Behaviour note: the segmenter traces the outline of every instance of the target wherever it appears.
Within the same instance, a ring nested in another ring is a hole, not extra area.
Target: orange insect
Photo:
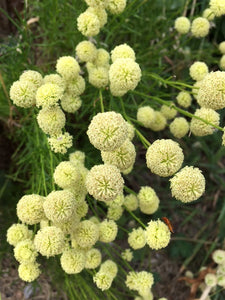
[[[165,222],[171,232],[174,233],[173,227],[171,223],[168,218],[164,217],[160,218]]]

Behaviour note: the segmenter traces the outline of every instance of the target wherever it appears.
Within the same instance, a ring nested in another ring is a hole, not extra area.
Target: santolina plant
[[[91,274],[93,283],[103,294],[112,289],[118,279],[123,282],[123,288],[135,299],[153,299],[154,271],[133,265],[133,259],[139,249],[145,248],[148,253],[166,248],[171,241],[173,231],[167,218],[159,219],[162,200],[156,186],[144,185],[140,181],[135,193],[132,186],[127,186],[127,180],[140,162],[139,155],[144,153],[145,162],[143,167],[148,175],[160,181],[162,176],[167,183],[167,196],[184,205],[204,197],[206,185],[205,173],[198,166],[187,164],[186,159],[185,138],[202,137],[215,134],[216,130],[225,131],[220,125],[220,110],[225,107],[225,80],[224,63],[220,61],[221,70],[215,70],[206,62],[198,60],[192,61],[186,69],[193,83],[189,84],[163,78],[156,74],[148,72],[139,62],[139,54],[126,41],[111,48],[103,41],[99,43],[94,39],[107,24],[108,14],[119,15],[126,9],[126,0],[85,0],[88,8],[77,17],[77,28],[86,38],[75,46],[74,55],[62,54],[55,63],[55,73],[45,75],[33,70],[24,71],[10,88],[10,97],[14,105],[32,111],[38,127],[47,137],[43,146],[50,149],[51,169],[47,179],[51,182],[51,187],[45,189],[45,194],[34,191],[21,197],[17,204],[18,223],[12,225],[7,232],[7,242],[14,247],[14,258],[19,262],[18,273],[20,278],[28,283],[36,280],[41,274],[40,256],[55,258],[65,274]],[[225,14],[225,8],[222,1],[211,1],[201,16],[189,17],[180,15],[174,22],[174,33],[178,39],[187,35],[198,39],[207,38],[213,18]],[[148,86],[137,90],[143,78],[144,82],[156,80],[158,84],[178,89],[169,102],[156,95],[148,95]],[[214,262],[222,266],[215,272],[221,275],[210,274],[205,275],[205,283],[210,289],[217,285],[225,286],[223,274],[224,250],[217,250],[213,255]],[[82,119],[84,126],[75,123],[73,117],[84,112],[91,105],[86,103],[89,90],[98,95],[92,107],[93,113]],[[77,148],[81,148],[75,136],[80,134],[85,134],[90,151],[71,150],[75,138]],[[129,93],[133,96],[132,114],[126,107]],[[142,126],[149,134],[151,142],[139,131]],[[225,54],[224,41],[218,47],[221,54]],[[53,152],[56,152],[57,164],[52,163]],[[121,110],[114,109],[114,102],[121,104]],[[70,121],[74,126],[73,131],[68,129]],[[128,220],[127,224],[120,222],[125,216]],[[125,237],[122,244],[120,237],[122,231]],[[169,127],[169,135],[162,131]],[[225,145],[224,133],[221,144]],[[42,175],[46,172],[43,166]],[[113,251],[111,257],[108,250]],[[99,154],[99,160],[94,156]],[[62,155],[69,154],[69,158]]]

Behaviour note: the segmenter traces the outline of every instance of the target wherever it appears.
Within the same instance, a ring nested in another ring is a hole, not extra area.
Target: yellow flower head
[[[58,85],[64,92],[66,84],[66,83],[64,79],[58,74],[49,74],[51,75],[46,75],[43,80],[44,84],[49,83]]]
[[[137,121],[141,123],[146,128],[151,128],[152,124],[154,123],[156,118],[154,109],[153,109],[149,106],[142,106],[144,107],[140,107],[137,112]]]
[[[95,224],[89,220],[81,221],[77,228],[74,235],[75,239],[79,246],[83,248],[87,247],[91,247],[96,243],[99,238],[99,229],[98,225]]]
[[[96,7],[88,7],[86,11],[87,12],[91,13],[97,16],[98,19],[100,24],[100,28],[102,28],[107,22],[107,14],[104,8],[103,8],[99,6],[94,6]]]
[[[60,262],[63,270],[68,274],[75,274],[79,273],[83,270],[85,266],[85,262],[86,258],[84,253],[82,250],[76,249],[69,249],[64,251],[60,259]]]
[[[93,280],[97,287],[103,291],[108,290],[111,286],[113,280],[111,275],[104,272],[100,272],[100,271],[98,272],[94,275]]]
[[[39,268],[39,264],[35,262],[24,262],[20,264],[18,268],[18,272],[19,276],[22,280],[27,282],[31,282],[38,278],[41,272]]]
[[[31,263],[35,261],[38,254],[35,248],[33,241],[29,239],[26,239],[26,240],[19,242],[14,249],[14,255],[17,261],[21,263],[26,262],[27,262]]]
[[[209,4],[210,8],[214,13],[217,17],[221,16],[225,14],[225,4],[224,0],[210,0]]]
[[[215,263],[220,264],[225,264],[225,251],[221,249],[218,249],[214,251],[212,255],[212,257]]]
[[[108,209],[107,213],[107,217],[108,219],[116,221],[119,220],[122,215],[124,210],[123,207],[122,207],[119,205],[111,205]]]
[[[192,78],[193,79],[197,81],[201,81],[209,72],[208,67],[204,62],[196,61],[198,62],[193,63],[190,67],[189,71]]]
[[[76,204],[75,199],[73,194],[67,190],[62,190],[64,191],[54,191],[52,192],[47,196],[45,201],[43,205],[45,214],[47,218],[53,222],[66,222],[69,220],[73,213],[75,209]]]
[[[94,269],[98,267],[101,263],[102,257],[101,253],[98,249],[94,248],[91,249],[86,252],[85,264],[85,268],[88,269]]]
[[[109,151],[101,151],[101,153],[102,159],[105,164],[109,164],[114,165],[121,171],[123,171],[127,169],[133,165],[135,161],[136,155],[135,147],[134,146],[130,141],[128,138],[122,145],[115,150],[111,152]]]
[[[146,154],[146,158],[147,166],[151,171],[153,173],[163,177],[167,177],[172,175],[179,170],[183,162],[184,158],[183,152],[178,143],[174,142],[173,140],[167,139],[162,139],[160,140],[156,140],[148,149]]]
[[[82,101],[79,96],[72,96],[71,94],[65,93],[67,94],[64,94],[61,100],[61,105],[63,110],[69,113],[74,113],[81,107],[82,103]]]
[[[72,80],[78,77],[80,71],[80,67],[78,63],[74,57],[70,56],[63,56],[58,59],[56,65],[56,71],[66,80]]]
[[[225,107],[225,99],[224,101],[225,93],[225,72],[219,71],[215,71],[217,72],[211,72],[207,75],[204,78],[201,82],[199,90],[198,89],[197,101],[199,105],[204,107],[209,108],[216,110],[221,109]]]
[[[221,58],[219,64],[220,68],[223,70],[225,70],[225,53]]]
[[[60,134],[62,129],[65,125],[66,120],[65,115],[61,109],[57,106],[53,107],[45,107],[39,111],[38,115],[37,116],[37,121],[39,126],[43,131],[45,133],[51,135],[56,135]]]
[[[215,130],[215,128],[210,125],[207,124],[200,120],[193,118],[191,119],[190,128],[191,132],[196,136],[204,136],[212,134]],[[203,119],[215,125],[219,126],[220,117],[219,113],[218,113],[212,109],[203,107],[201,108],[196,110],[196,111],[194,114],[194,115]]]
[[[217,284],[217,279],[216,275],[212,273],[208,273],[207,275],[206,273],[205,279],[205,281],[204,279],[206,285],[209,287],[215,287]]]
[[[92,42],[88,41],[83,41],[77,44],[75,51],[76,49],[76,54],[79,58],[81,62],[91,62],[96,59],[97,54],[97,50],[95,46]]]
[[[170,179],[170,185],[172,196],[184,203],[190,202],[196,200],[201,197],[205,190],[205,179],[201,172],[198,168],[190,167],[186,166],[177,173],[175,174],[173,178]]]
[[[27,108],[32,107],[36,102],[35,96],[37,89],[37,88],[32,82],[28,81],[15,81],[11,87],[10,90],[10,97],[13,102],[15,105],[20,107]]]
[[[27,239],[31,239],[33,232],[30,230],[29,230],[27,226],[23,224],[14,224],[10,227],[8,228],[7,233],[7,242],[15,247],[18,243]]]
[[[48,138],[48,142],[52,151],[53,151],[56,153],[60,153],[64,154],[68,151],[66,150],[71,147],[73,143],[72,144],[72,139],[73,139],[71,135],[67,132],[63,133],[65,134],[62,134]]]
[[[197,17],[197,18],[193,20],[191,27],[191,32],[193,36],[198,38],[202,38],[208,35],[210,27],[210,25],[209,21],[205,18],[201,17]]]
[[[68,81],[67,82],[67,94],[68,94],[74,97],[77,96],[81,95],[84,92],[85,88],[85,81],[83,77],[79,75],[75,78],[71,79]]]
[[[131,248],[135,249],[134,250],[143,248],[146,244],[146,242],[145,231],[140,227],[136,229],[133,229],[131,233],[129,233],[128,240],[128,242]]]
[[[133,49],[128,45],[126,43],[115,47],[111,52],[111,57],[113,64],[117,59],[124,58],[129,58],[135,61],[135,53]]]
[[[225,41],[224,41],[220,43],[219,46],[219,51],[223,54],[225,54]]]
[[[113,279],[117,274],[118,270],[117,264],[111,260],[106,260],[105,262],[101,264],[100,269],[99,271],[102,272],[106,273],[111,275]]]
[[[153,123],[151,123],[149,128],[153,131],[158,132],[156,131],[160,131],[164,129],[165,129],[167,122],[167,121],[163,114],[159,111],[155,111],[155,119]]]
[[[104,67],[108,68],[109,64],[110,55],[109,52],[102,48],[101,48],[97,50],[97,56],[94,62],[94,65],[98,67]]]
[[[191,24],[189,19],[186,17],[180,16],[182,17],[178,17],[175,21],[175,25],[174,26],[177,31],[181,34],[187,34],[189,32]]]
[[[109,0],[108,2],[107,11],[108,9],[111,14],[121,14],[124,10],[125,9],[127,0]]]
[[[117,167],[116,167],[112,165],[104,164],[106,165],[97,165],[92,168],[88,174],[86,178],[86,187],[90,195],[92,195],[96,200],[105,201],[109,201],[115,199],[118,195],[122,193],[123,189],[124,181]]]
[[[88,128],[87,134],[91,143],[98,149],[104,151],[113,151],[119,147],[123,144],[127,137],[127,127],[126,123],[121,114],[110,111],[111,112],[99,113],[94,116]]]
[[[148,294],[154,282],[154,279],[152,274],[148,272],[145,271],[137,272],[132,271],[127,274],[125,285],[131,290],[135,290],[142,294],[143,295]]]
[[[178,104],[183,107],[186,108],[190,107],[192,100],[191,96],[188,92],[184,91],[182,91],[177,95],[176,99]]]
[[[179,139],[183,137],[188,133],[189,129],[189,125],[188,121],[185,118],[181,117],[177,117],[179,118],[175,118],[171,123],[169,127],[170,131],[173,135],[174,137],[179,138]]]
[[[130,211],[135,211],[138,207],[138,200],[136,196],[132,194],[128,194],[130,195],[125,196],[124,202],[124,206]]]
[[[130,141],[132,141],[135,135],[135,127],[133,125],[126,121],[128,133],[128,136],[127,136]]]
[[[139,203],[140,209],[143,213],[147,214],[151,214],[155,213],[158,209],[159,205],[159,199],[155,192],[151,187],[147,186],[142,186],[137,196],[139,200]]]
[[[125,249],[121,254],[122,258],[127,261],[129,262],[132,261],[133,257],[133,251],[132,253],[131,249]]]
[[[91,7],[98,7],[105,8],[107,6],[108,2],[108,0],[85,0],[86,4]]]
[[[63,92],[63,90],[57,84],[47,83],[45,84],[44,84],[39,88],[38,89],[36,95],[36,103],[37,107],[39,107],[41,106],[45,108],[48,107],[56,106],[58,101],[62,98]]]
[[[69,158],[70,162],[74,163],[79,162],[82,164],[84,164],[85,160],[85,153],[81,151],[77,151],[79,150],[76,151],[72,153],[70,153]]]
[[[215,15],[214,13],[210,8],[206,8],[203,12],[202,17],[207,19],[209,21],[213,21],[215,17]]]
[[[125,203],[124,202],[125,199],[123,194],[119,194],[114,200],[110,201],[109,200],[106,204],[109,206],[117,206],[117,205],[121,206]]]
[[[107,86],[109,81],[109,73],[107,68],[103,67],[93,67],[95,68],[91,68],[88,73],[89,73],[88,79],[90,84],[99,89]]]
[[[32,195],[26,195],[21,198],[17,204],[17,215],[20,220],[24,223],[31,225],[39,223],[45,216],[44,214],[43,205],[45,198],[41,196],[34,194],[30,194]]]
[[[77,184],[81,175],[79,171],[79,168],[75,166],[72,162],[68,161],[64,161],[60,163],[59,163],[55,170],[53,175],[55,183],[61,188],[64,189],[69,188],[74,185]]]
[[[54,256],[62,253],[64,249],[65,245],[65,237],[61,229],[54,226],[48,226],[39,230],[35,236],[34,240],[34,244],[37,251],[42,255],[48,257]]]
[[[153,221],[151,220],[148,224],[147,228],[146,229],[146,241],[150,248],[156,250],[164,248],[168,245],[170,241],[171,233],[167,225],[163,222],[159,220],[155,221]]]
[[[100,223],[99,226],[99,239],[100,241],[105,243],[109,243],[115,240],[115,239],[117,235],[118,229],[117,224],[112,220],[108,220],[106,219]]]
[[[87,37],[91,37],[96,35],[99,33],[100,29],[100,22],[96,14],[86,11],[84,13],[80,14],[78,18],[77,19],[77,25],[78,29],[83,35]]]
[[[170,107],[166,105],[162,105],[160,111],[167,120],[173,119],[177,114],[177,111],[175,109]]]
[[[42,76],[39,72],[31,70],[27,70],[23,72],[19,79],[21,81],[28,81],[35,85],[37,87],[35,88],[39,88],[43,83],[43,79]]]

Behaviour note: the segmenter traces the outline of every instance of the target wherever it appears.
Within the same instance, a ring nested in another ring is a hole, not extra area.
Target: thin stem
[[[133,195],[137,196],[137,193],[136,193],[128,187],[126,186],[124,186],[124,190],[129,193],[131,194],[135,194]]]
[[[125,207],[124,207],[129,214],[145,229],[146,229],[146,227],[142,221],[131,211],[129,210]]]
[[[171,101],[169,101],[163,100],[159,98],[154,96],[150,96],[140,92],[134,91],[132,92],[141,96],[154,100],[159,103],[167,106],[176,110],[182,114],[190,118],[194,118],[199,120],[205,123],[206,124],[211,126],[223,132],[224,132],[223,128],[205,120],[197,116],[182,109],[178,107]]]
[[[99,93],[100,101],[101,111],[103,114],[104,110],[104,106],[102,94],[102,90],[100,88]]]

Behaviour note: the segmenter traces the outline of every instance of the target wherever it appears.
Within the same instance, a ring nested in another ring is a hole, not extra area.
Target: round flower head
[[[203,80],[201,81],[199,81],[195,82],[192,89],[193,97],[197,100],[199,90]]]
[[[121,206],[125,203],[124,202],[125,199],[123,194],[119,194],[114,200],[110,201],[109,200],[106,204],[110,206],[112,205],[114,206],[118,205]]]
[[[215,17],[215,15],[214,13],[210,8],[206,8],[203,12],[202,17],[207,19],[209,21],[213,21]]]
[[[45,84],[48,83],[55,84],[59,86],[63,91],[65,90],[65,86],[66,84],[64,79],[58,74],[49,74],[51,75],[46,75],[43,80]]]
[[[90,84],[97,88],[103,88],[107,86],[109,81],[109,76],[108,69],[104,67],[96,67],[89,70],[89,75],[88,79]]]
[[[216,273],[219,275],[225,275],[225,265],[223,262],[221,265],[220,263],[217,267]]]
[[[128,136],[127,136],[130,141],[132,141],[135,135],[135,127],[133,125],[126,121],[128,133]]]
[[[11,87],[10,90],[10,98],[16,106],[27,108],[31,107],[36,104],[35,96],[37,88],[36,87],[32,82],[28,81],[15,81]]]
[[[84,200],[79,200],[81,201],[76,201],[76,207],[75,211],[77,216],[80,218],[82,218],[86,216],[88,212],[88,205],[86,201]]]
[[[219,51],[223,54],[225,54],[225,41],[224,41],[220,43],[219,46]]]
[[[131,173],[133,169],[133,164],[132,166],[122,172],[124,174],[122,175],[127,175]]]
[[[99,238],[99,229],[98,225],[97,225],[92,222],[88,220],[86,220],[81,222],[80,222],[75,233],[75,238],[79,246],[83,248],[87,247],[91,247],[96,243]]]
[[[63,110],[69,113],[74,113],[81,107],[82,103],[82,101],[79,96],[74,96],[70,94],[64,94],[61,100],[61,105]]]
[[[174,118],[176,116],[177,112],[175,109],[166,105],[162,105],[160,111],[163,115],[165,118],[169,120]]]
[[[64,132],[66,133],[62,134],[48,138],[48,142],[52,151],[53,151],[56,153],[60,153],[64,154],[68,151],[66,150],[71,147],[73,143],[72,142],[72,137],[68,132]]]
[[[116,59],[116,60],[110,67],[109,71],[110,89],[113,95],[117,96],[116,88],[120,91],[120,90],[125,91],[124,94],[128,91],[130,90],[134,90],[139,82],[141,78],[141,70],[139,66],[133,59],[129,58],[119,58],[121,59]]]
[[[99,225],[100,223],[99,219],[97,218],[99,217],[93,216],[90,218],[88,219],[94,223],[94,224]]]
[[[70,56],[63,56],[58,59],[56,65],[56,71],[66,80],[70,80],[75,78],[78,77],[80,71],[80,67],[78,63],[74,57]]]
[[[76,212],[77,211],[73,212],[71,216],[67,221],[63,222],[61,221],[57,222],[53,222],[52,225],[57,227],[61,229],[62,230],[64,234],[69,234],[75,230],[76,230],[78,225],[80,221],[80,219],[78,215],[77,216]]]
[[[218,249],[219,250],[215,250],[212,255],[212,257],[215,263],[220,264],[224,264],[225,262],[225,252],[224,250]]]
[[[177,117],[179,118],[175,118],[172,123],[171,123],[169,127],[170,131],[173,135],[174,137],[179,138],[179,139],[183,137],[188,133],[189,129],[189,125],[188,121],[185,118],[181,117]]]
[[[21,263],[24,262],[30,262],[30,263],[35,261],[38,254],[35,248],[33,241],[29,239],[26,239],[26,240],[19,242],[14,249],[14,255],[17,261]]]
[[[132,261],[133,257],[133,252],[129,249],[125,249],[121,254],[122,258],[127,261],[129,262]]]
[[[111,274],[108,274],[104,272],[98,271],[100,272],[98,272],[94,275],[93,280],[97,287],[103,291],[108,290],[111,286],[113,280]]]
[[[29,230],[27,226],[23,224],[13,224],[12,226],[8,228],[7,233],[7,242],[15,247],[18,243],[27,239],[31,239],[33,232],[30,230]]]
[[[109,61],[110,57],[109,52],[102,48],[101,48],[97,50],[97,56],[94,62],[95,66],[100,67],[108,67],[109,65]]]
[[[126,43],[115,47],[111,52],[111,57],[113,64],[117,59],[124,58],[129,58],[135,61],[135,53],[133,49],[128,45]]]
[[[92,42],[88,41],[83,41],[77,44],[75,51],[76,49],[76,55],[79,57],[80,61],[85,62],[91,62],[96,58],[97,54],[97,50],[95,46]]]
[[[140,209],[143,213],[147,214],[151,214],[155,213],[158,209],[159,205],[159,199],[155,192],[152,188],[148,186],[144,186],[143,188],[142,186],[137,196],[139,200],[139,203]]]
[[[123,144],[127,137],[127,127],[126,123],[121,114],[110,111],[112,112],[99,113],[95,116],[93,118],[88,128],[87,134],[91,143],[92,143],[94,147],[100,150],[105,151],[113,151],[119,147]]]
[[[135,249],[134,250],[143,248],[146,244],[146,242],[145,231],[140,227],[136,229],[133,229],[131,233],[129,233],[128,240],[128,242],[131,248]]]
[[[62,253],[64,249],[65,245],[65,238],[63,233],[61,229],[54,226],[48,226],[39,230],[35,236],[34,240],[34,244],[37,251],[42,255],[48,257],[54,256]]]
[[[217,72],[211,72],[207,75],[205,77],[201,82],[197,97],[197,101],[199,105],[205,107],[210,108],[216,110],[221,109],[225,107],[225,72],[219,71],[215,71]]]
[[[22,280],[27,282],[31,282],[38,278],[41,273],[40,269],[39,268],[39,264],[35,262],[24,262],[20,264],[18,268],[18,272],[19,276]]]
[[[79,162],[82,164],[86,163],[85,162],[85,153],[81,151],[77,151],[79,150],[76,151],[72,153],[70,153],[69,158],[70,162],[74,163]]]
[[[117,167],[116,167],[112,165],[106,165],[108,164],[104,165],[98,165],[93,167],[88,174],[86,178],[86,187],[88,191],[89,194],[93,196],[96,200],[105,201],[109,201],[115,199],[118,195],[122,193],[123,189],[124,181]]]
[[[183,152],[178,143],[177,143],[172,140],[168,139],[163,139],[159,140],[156,140],[148,149],[146,154],[146,158],[147,166],[151,171],[153,173],[163,177],[167,177],[172,175],[177,172],[180,168],[183,162],[184,158]]]
[[[190,68],[189,70],[191,78],[197,81],[199,81],[203,79],[208,73],[209,71],[208,72],[208,67],[204,62],[200,62],[198,61],[194,63],[190,66]]]
[[[93,7],[87,7],[89,8],[85,11],[91,13],[97,16],[98,19],[100,23],[100,28],[102,28],[107,22],[107,14],[104,8],[97,6]]]
[[[115,221],[119,220],[122,215],[124,210],[123,207],[122,207],[119,205],[111,205],[108,209],[107,214],[107,218]]]
[[[197,18],[193,20],[191,27],[191,32],[194,37],[201,38],[207,36],[209,32],[210,26],[210,25],[209,21],[205,18],[201,17],[197,17]]]
[[[65,125],[66,120],[65,115],[61,109],[57,106],[53,107],[45,107],[39,111],[37,118],[37,121],[39,126],[43,131],[45,133],[51,135],[56,135],[60,134],[62,129]]]
[[[56,84],[48,83],[47,83],[43,85],[37,90],[36,97],[36,103],[37,107],[39,107],[41,106],[45,108],[57,105],[58,100],[62,98],[63,92],[61,88]]]
[[[215,130],[216,129],[212,126],[207,124],[200,120],[193,118],[191,119],[190,128],[191,132],[196,136],[204,136],[212,134]],[[219,126],[220,116],[217,112],[209,108],[202,107],[202,108],[196,110],[196,111],[194,114],[194,115],[203,119],[209,122],[218,126]]]
[[[150,248],[156,250],[164,248],[169,244],[171,233],[167,225],[163,222],[159,220],[155,221],[153,221],[151,220],[146,228],[146,241]]]
[[[72,162],[68,161],[64,161],[60,163],[59,163],[55,170],[53,175],[55,183],[61,188],[64,189],[71,187],[71,186],[76,184],[79,180],[80,175],[81,177],[79,170]]]
[[[143,106],[145,107],[140,107],[137,112],[137,121],[141,123],[146,128],[150,128],[155,121],[155,113],[154,109],[153,109],[149,106]]]
[[[17,204],[17,215],[20,220],[24,223],[31,225],[39,223],[45,216],[44,214],[43,205],[45,198],[41,196],[34,194],[30,194],[32,195],[26,195],[21,198]]]
[[[138,272],[130,271],[132,272],[129,272],[126,278],[126,282],[125,283],[127,287],[131,290],[134,290],[138,291],[141,295],[145,295],[149,294],[149,292],[154,282],[154,279],[152,274],[148,272],[144,271]]]
[[[127,209],[130,211],[135,211],[138,207],[138,200],[136,196],[132,194],[128,194],[130,195],[125,196],[124,205],[126,208]]]
[[[85,81],[83,77],[79,75],[77,77],[72,79],[68,81],[67,82],[67,93],[74,97],[77,96],[81,95],[84,92],[85,88]]]
[[[216,277],[217,277],[217,285],[223,287],[225,287],[225,278],[224,274],[219,275],[218,273]]]
[[[151,129],[151,130],[156,132],[165,129],[167,122],[166,118],[163,115],[160,111],[155,111],[155,119],[153,123],[152,122],[149,128]]]
[[[110,242],[114,241],[117,235],[118,229],[117,224],[112,220],[107,220],[107,219],[105,220],[99,224],[99,241],[106,243],[110,243]]]
[[[68,274],[75,274],[79,273],[84,269],[85,265],[85,255],[83,251],[78,249],[69,249],[64,251],[60,259],[60,262],[63,270]]]
[[[188,92],[184,91],[182,91],[177,95],[176,99],[179,105],[185,108],[186,108],[190,107],[192,100],[191,96]]]
[[[78,29],[83,35],[87,37],[91,37],[96,35],[99,33],[100,29],[100,22],[96,14],[85,11],[84,13],[80,14],[78,18],[77,19],[77,23]]]
[[[95,7],[100,7],[105,8],[107,6],[108,2],[108,0],[85,0],[85,1],[88,6]]]
[[[36,88],[38,88],[43,84],[43,80],[42,76],[39,72],[30,70],[28,70],[23,72],[19,79],[21,81],[28,81],[34,84]]]
[[[225,2],[222,0],[210,0],[209,4],[210,8],[214,13],[217,17],[221,16],[225,14]]]
[[[205,284],[210,287],[213,287],[217,285],[217,278],[215,274],[209,273],[207,275],[206,273],[205,280]]]
[[[123,171],[127,169],[134,164],[136,155],[135,147],[134,146],[130,141],[128,138],[122,145],[115,150],[111,152],[109,151],[101,151],[101,156],[104,163],[107,164],[115,165],[120,171]]]
[[[111,14],[121,14],[124,10],[126,6],[126,1],[128,0],[109,0],[108,2],[107,11],[108,9]]]
[[[222,70],[225,70],[225,55],[223,55],[220,60],[219,65]]]
[[[53,222],[65,222],[69,220],[73,213],[75,209],[76,202],[75,201],[74,195],[70,192],[66,190],[62,190],[64,191],[54,191],[52,192],[47,196],[45,201],[43,205],[45,214],[47,218]]]
[[[186,166],[177,173],[175,174],[173,178],[170,179],[170,185],[172,196],[184,203],[190,202],[196,200],[201,197],[205,190],[205,179],[201,172],[198,168],[190,167]]]
[[[85,268],[88,269],[94,269],[98,267],[101,263],[102,257],[101,253],[98,249],[94,248],[91,249],[86,252],[85,264]]]
[[[111,260],[106,260],[105,262],[101,264],[100,268],[100,272],[104,272],[111,275],[113,279],[117,274],[118,270],[117,264]]]
[[[177,31],[181,34],[187,34],[189,32],[191,24],[189,19],[186,17],[180,16],[182,17],[178,17],[175,21],[175,25],[174,26]]]

